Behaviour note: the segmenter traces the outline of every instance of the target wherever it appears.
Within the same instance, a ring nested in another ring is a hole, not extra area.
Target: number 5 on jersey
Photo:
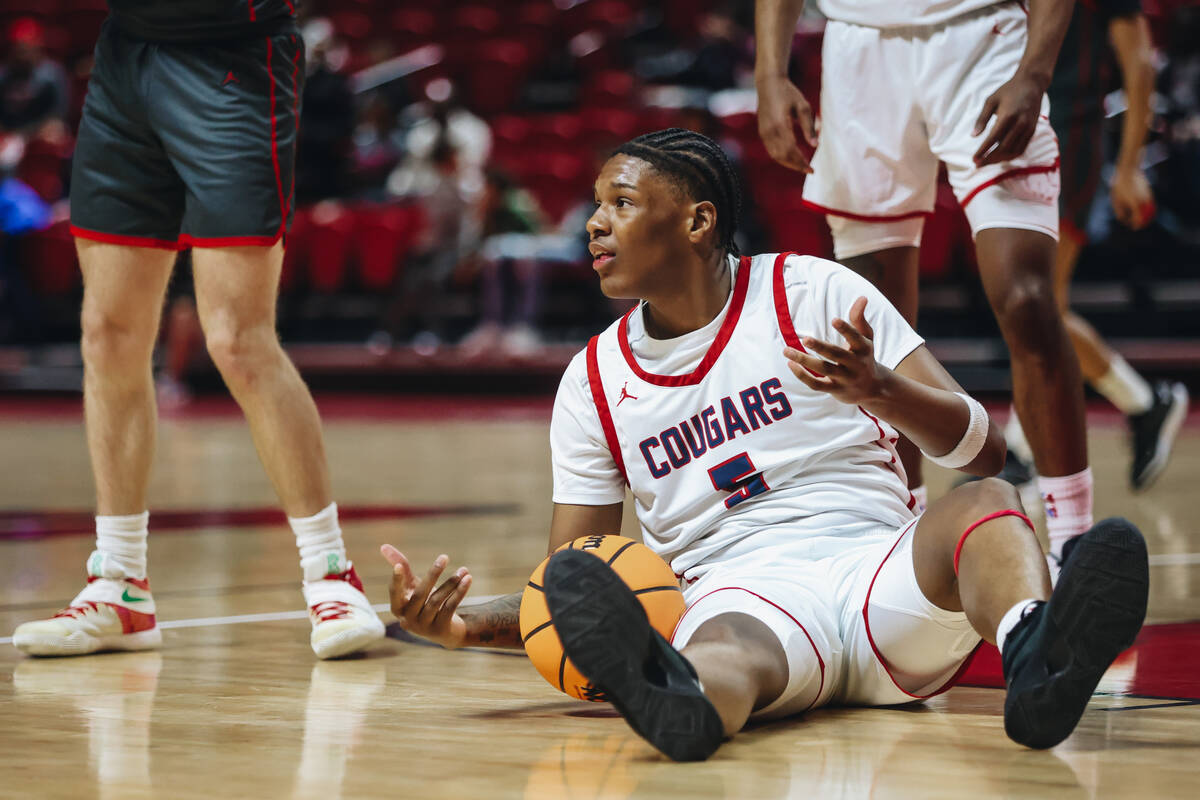
[[[755,472],[755,467],[747,452],[743,452],[709,469],[708,473],[714,486],[718,490],[732,493],[724,501],[726,507],[731,508],[749,498],[764,493],[770,489],[760,472]]]

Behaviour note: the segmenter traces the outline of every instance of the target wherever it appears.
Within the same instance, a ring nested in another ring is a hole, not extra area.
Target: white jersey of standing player
[[[818,0],[817,4],[823,15],[830,19],[869,27],[886,28],[913,26],[937,25],[976,10],[1003,4],[1006,0]]]
[[[646,334],[640,305],[596,337],[570,362],[558,390],[551,429],[555,503],[601,505],[622,502],[628,480],[647,545],[671,563],[677,575],[691,582],[702,576],[710,564],[766,548],[786,547],[792,557],[826,558],[858,543],[855,538],[897,528],[912,518],[914,503],[895,449],[897,431],[860,408],[808,388],[788,370],[784,344],[800,349],[803,336],[844,343],[831,324],[836,317],[847,319],[855,298],[867,296],[866,318],[874,330],[875,360],[891,369],[924,342],[870,283],[836,263],[814,257],[770,254],[730,260],[734,285],[724,310],[708,326],[671,340],[654,340]]]

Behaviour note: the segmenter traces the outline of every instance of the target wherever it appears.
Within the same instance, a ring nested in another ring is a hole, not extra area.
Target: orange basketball
[[[557,549],[580,549],[604,559],[635,593],[642,604],[652,625],[660,634],[669,639],[684,611],[685,605],[677,580],[670,566],[645,545],[625,537],[596,535],[577,539]],[[548,556],[534,571],[524,592],[520,609],[520,629],[526,651],[531,661],[542,677],[561,691],[580,699],[598,702],[604,701],[603,693],[590,684],[564,655],[558,635],[551,622],[542,586]]]

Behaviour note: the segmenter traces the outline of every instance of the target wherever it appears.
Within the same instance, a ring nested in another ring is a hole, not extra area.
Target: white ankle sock
[[[1150,409],[1154,399],[1153,391],[1148,383],[1119,355],[1114,355],[1107,372],[1093,383],[1094,388],[1122,412],[1127,415],[1140,414]]]
[[[1088,530],[1093,523],[1093,479],[1090,467],[1082,471],[1068,476],[1054,477],[1039,476],[1037,480],[1045,511],[1051,553],[1056,556],[1061,555],[1063,545],[1067,540]]]
[[[147,570],[148,511],[139,514],[95,517],[97,548],[88,559],[88,574],[114,579],[124,578],[145,579]]]
[[[1003,432],[1008,448],[1026,463],[1032,465],[1034,461],[1031,447],[1028,442],[1016,411],[1015,406],[1010,405],[1009,414]]]
[[[1033,598],[1029,598],[1018,602],[1009,609],[1002,618],[997,628],[996,639],[997,647],[1003,652],[1004,643],[1008,635],[1016,625],[1024,616],[1027,610],[1039,601]]]
[[[924,513],[928,505],[928,490],[927,485],[923,484],[910,490],[911,493],[916,500],[916,504],[913,510],[916,514]]]
[[[342,572],[346,569],[347,557],[338,520],[336,503],[331,503],[315,515],[299,518],[288,517],[288,521],[296,537],[304,579],[308,581],[322,579],[326,574]]]

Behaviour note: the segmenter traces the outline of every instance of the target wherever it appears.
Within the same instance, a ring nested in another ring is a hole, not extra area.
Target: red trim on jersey
[[[176,251],[183,249],[182,245],[176,241],[147,237],[128,235],[113,234],[85,229],[72,224],[68,227],[72,235],[76,237],[109,244],[171,250]]]
[[[897,221],[917,217],[928,217],[933,215],[934,211],[916,211],[899,214],[883,215],[864,215],[842,210],[829,208],[802,198],[801,203],[802,207],[825,214],[849,219],[862,222],[884,222]]]
[[[587,370],[589,386],[606,441],[615,464],[621,473],[627,486],[629,481],[624,463],[621,449],[604,389],[599,367],[597,354],[598,336],[593,336],[589,341],[587,348]]]
[[[796,253],[779,253],[774,264],[773,289],[775,310],[780,330],[786,344],[796,350],[807,353],[795,329],[786,294],[786,287],[784,281],[784,271],[786,258]],[[859,410],[875,423],[879,436],[875,444],[887,450],[883,443],[887,437],[878,419],[858,405]],[[910,511],[916,506],[916,498],[911,494],[906,504]],[[890,464],[897,464],[896,456],[893,451],[890,455]],[[814,376],[823,377],[819,372],[807,369]]]
[[[248,12],[249,19],[251,22],[256,21],[256,17],[255,0],[247,0]]]
[[[1010,178],[1022,175],[1048,173],[1058,171],[1060,164],[1060,159],[1056,157],[1053,164],[1018,168],[1006,171],[985,182],[971,190],[959,205],[965,209],[972,199],[983,190]]]
[[[267,49],[266,67],[270,81],[269,100],[271,152],[278,195],[281,219],[280,231],[282,232],[287,218],[278,152],[278,145],[276,115],[276,80],[272,65],[272,57],[273,45],[270,37],[266,37]]]
[[[675,636],[687,615],[701,602],[706,598],[719,592],[733,590],[745,592],[780,611],[802,631],[809,642],[817,659],[821,676],[818,690],[812,701],[801,713],[805,712],[813,707],[821,697],[825,680],[825,662],[810,635],[803,624],[784,608],[763,596],[749,589],[738,586],[727,586],[718,588],[704,594],[687,608],[672,632],[671,643],[674,644]]]
[[[989,521],[1006,516],[1014,516],[1020,519],[1034,532],[1034,525],[1026,515],[1019,511],[1012,509],[1005,509],[988,514],[968,526],[959,539],[955,548],[953,558],[953,567],[957,577],[959,570],[959,563],[962,549],[967,538],[977,527]]]
[[[300,119],[300,93],[298,83],[299,58],[302,50],[297,46],[296,37],[292,34],[291,41],[294,48],[292,77],[293,89],[293,120],[295,141],[294,148],[298,142]],[[286,209],[289,215],[295,198],[295,167],[293,158],[293,165]],[[280,234],[287,228],[287,214],[281,219]],[[288,5],[294,17],[295,10],[289,1]]]
[[[916,699],[926,699],[942,693],[954,686],[961,677],[971,660],[974,650],[964,658],[957,670],[945,683],[932,693],[925,695],[914,694],[903,688],[896,680],[892,674],[890,665],[879,649],[872,635],[868,613],[871,593],[880,572],[896,548],[919,520],[915,519],[906,526],[878,567],[869,585],[862,609],[862,615],[868,640],[874,654],[895,687],[907,696]]]
[[[721,327],[699,365],[690,374],[675,376],[663,376],[647,372],[637,363],[628,341],[628,318],[637,310],[637,306],[624,316],[619,325],[618,336],[621,352],[632,370],[641,380],[654,385],[669,387],[691,386],[700,383],[706,376],[721,354],[732,335],[740,317],[748,287],[751,267],[751,258],[742,256],[734,285],[729,309]]]

